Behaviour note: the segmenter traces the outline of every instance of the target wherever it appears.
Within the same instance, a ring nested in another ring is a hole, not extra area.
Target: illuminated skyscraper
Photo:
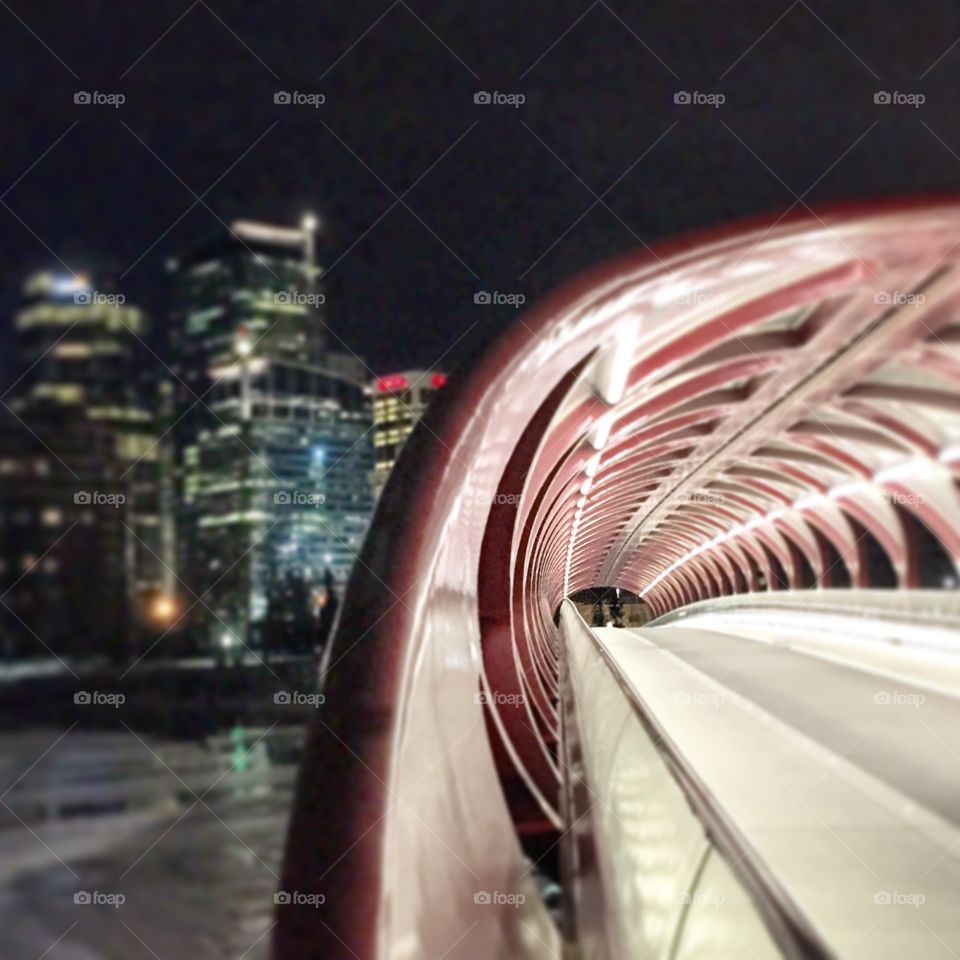
[[[228,233],[197,249],[174,265],[178,309],[172,328],[177,383],[178,531],[182,578],[196,598],[194,625],[204,643],[213,647],[271,646],[263,625],[272,618],[271,601],[294,580],[302,594],[319,600],[328,571],[337,585],[344,583],[360,548],[373,504],[364,480],[372,465],[369,403],[363,392],[364,366],[354,358],[329,352],[325,344],[320,269],[314,262],[314,226],[293,229],[237,221]]]
[[[446,375],[438,371],[409,370],[380,377],[368,388],[373,398],[373,410],[375,465],[371,480],[375,497],[379,497],[404,444],[435,394],[446,383]]]
[[[136,623],[146,620],[149,604],[163,584],[158,508],[159,450],[151,383],[141,371],[141,340],[147,333],[147,317],[118,293],[96,288],[84,278],[38,272],[25,282],[23,304],[14,321],[14,382],[10,390],[0,444],[0,595],[8,589],[3,612],[5,649],[10,652],[44,654],[42,642],[66,652],[122,655],[131,651]]]

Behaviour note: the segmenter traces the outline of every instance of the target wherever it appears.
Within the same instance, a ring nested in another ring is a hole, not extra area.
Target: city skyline
[[[135,14],[83,0],[65,18],[54,6],[6,10],[0,49],[14,79],[0,108],[5,129],[27,113],[32,121],[1,157],[0,256],[8,267],[0,287],[0,315],[9,316],[17,277],[60,257],[70,268],[85,254],[116,259],[128,296],[155,314],[162,305],[161,265],[170,254],[239,217],[293,223],[304,209],[322,211],[339,261],[329,272],[329,300],[338,305],[336,333],[356,352],[372,340],[368,361],[374,369],[429,367],[462,335],[479,342],[508,327],[517,312],[507,305],[478,309],[471,300],[478,288],[524,294],[530,303],[564,278],[640,244],[739,216],[843,198],[950,189],[956,177],[960,135],[949,86],[958,52],[939,40],[960,27],[960,13],[946,1],[929,4],[923,22],[890,10],[873,31],[860,27],[873,16],[869,4],[851,3],[827,16],[796,6],[787,14],[751,5],[721,23],[690,6],[626,9],[567,1],[534,7],[534,16],[503,0],[487,6],[482,30],[471,7],[435,3],[357,5],[332,12],[298,0],[271,11],[163,1]],[[873,104],[877,90],[918,88],[927,96],[922,110]],[[675,108],[677,90],[723,91],[727,108]],[[122,106],[73,103],[81,91],[124,94]],[[473,103],[478,90],[524,95],[522,105]],[[325,97],[323,104],[273,102],[281,91]],[[763,107],[770,95],[789,105],[773,114]],[[900,144],[918,139],[926,149],[904,152]],[[643,90],[643,111],[635,110],[635,91]]]
[[[111,277],[42,272],[25,277],[14,326],[13,382],[0,431],[0,585],[6,585],[5,622],[0,650],[5,657],[96,656],[124,659],[191,652],[226,657],[312,650],[324,643],[372,513],[399,450],[446,377],[432,370],[422,391],[399,374],[372,377],[363,359],[343,350],[329,332],[329,312],[318,254],[321,219],[306,212],[294,227],[240,219],[167,262],[169,312],[153,319],[126,298]],[[81,564],[73,549],[78,527],[96,563]],[[377,414],[388,387],[392,392],[389,418]]]

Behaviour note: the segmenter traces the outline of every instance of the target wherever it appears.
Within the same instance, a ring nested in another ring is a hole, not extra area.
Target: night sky
[[[33,267],[113,268],[129,301],[142,303],[162,325],[167,307],[163,268],[167,258],[240,216],[292,223],[311,208],[327,221],[328,302],[333,330],[377,371],[451,361],[446,353],[510,323],[513,309],[473,305],[476,290],[499,290],[533,299],[579,270],[658,238],[795,203],[960,188],[960,6],[947,0],[807,2],[560,0],[279,2],[160,0],[156,2],[0,0],[0,105],[4,148],[0,156],[0,303],[6,328],[24,272]],[[725,94],[721,107],[674,105],[679,90]],[[922,107],[874,104],[878,90],[925,94]],[[125,94],[121,107],[73,104],[75,91]],[[274,104],[278,90],[324,94],[323,106]],[[523,106],[474,104],[479,90],[525,95]]]

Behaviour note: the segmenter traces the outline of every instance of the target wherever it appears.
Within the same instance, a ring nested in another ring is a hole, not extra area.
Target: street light
[[[153,620],[159,623],[167,623],[173,620],[179,608],[174,597],[167,595],[160,595],[155,598],[151,606],[150,613]]]

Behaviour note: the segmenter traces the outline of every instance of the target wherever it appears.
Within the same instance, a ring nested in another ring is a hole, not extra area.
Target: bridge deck
[[[593,633],[627,694],[651,717],[785,891],[827,943],[843,957],[954,957],[960,948],[960,916],[955,912],[953,892],[960,883],[960,771],[954,751],[960,739],[960,690],[955,671],[937,670],[927,650],[865,642],[863,637],[847,636],[841,662],[824,657],[822,636],[798,624],[792,632],[739,631],[735,626],[700,628],[697,615],[670,625],[636,630],[594,629]],[[597,785],[599,794],[614,788],[627,771],[613,769],[610,783]]]

